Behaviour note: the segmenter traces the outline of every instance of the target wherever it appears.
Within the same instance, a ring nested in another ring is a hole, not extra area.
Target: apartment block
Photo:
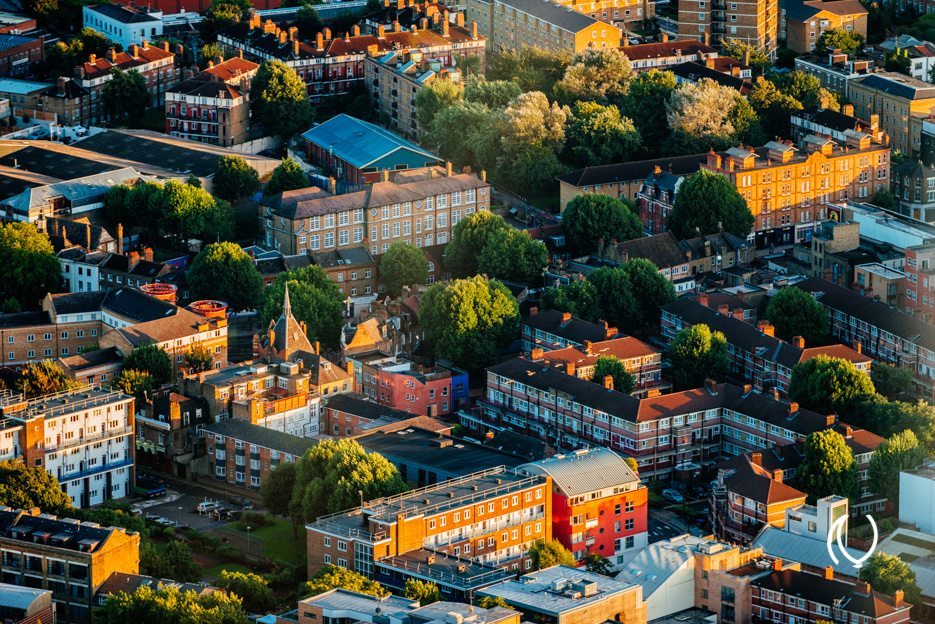
[[[390,587],[402,589],[407,578],[421,578],[437,583],[445,595],[465,600],[471,592],[532,567],[526,552],[532,541],[552,538],[552,480],[550,476],[529,475],[501,466],[390,497],[375,499],[358,508],[322,517],[307,526],[308,572],[310,576],[326,565],[345,567],[375,579]]]
[[[820,81],[822,86],[845,100],[849,97],[849,87],[853,81],[858,80],[871,74],[875,68],[875,63],[872,59],[861,57],[855,58],[838,50],[834,50],[826,55],[806,54],[795,58],[795,69],[799,70],[817,77]],[[849,107],[849,115],[853,115],[853,106],[845,104],[844,108]]]
[[[553,537],[562,543],[573,555],[581,563],[589,553],[595,553],[609,560],[613,568],[621,568],[626,556],[646,547],[648,540],[648,490],[620,456],[610,449],[597,447],[592,449],[582,449],[520,466],[520,471],[551,476],[553,488],[552,505]]]
[[[620,51],[629,59],[634,70],[638,72],[648,71],[652,69],[667,69],[685,62],[694,61],[702,61],[709,56],[717,57],[717,53],[714,48],[693,38],[669,40],[667,35],[662,34],[661,41],[630,45],[628,39],[624,37]]]
[[[459,621],[463,624],[520,624],[520,613],[509,608],[495,607],[487,609],[462,602],[439,601],[420,607],[419,601],[393,595],[378,597],[338,588],[299,601],[298,614],[298,624],[310,624],[337,619],[351,619],[355,622],[374,624],[380,622],[387,612],[397,615],[412,624],[453,624]]]
[[[799,54],[804,54],[814,50],[818,40],[825,31],[835,29],[859,35],[866,41],[868,12],[858,0],[834,0],[830,1],[810,0],[782,0],[780,8],[780,40],[784,41],[787,48]]]
[[[873,142],[872,137],[866,133],[849,132],[844,146],[824,137],[809,135],[803,139],[801,151],[787,142],[771,141],[761,148],[734,147],[722,153],[710,153],[702,168],[728,177],[746,201],[755,219],[753,231],[757,246],[804,241],[818,221],[828,218],[827,204],[849,198],[868,198],[877,191],[889,188],[890,146]]]
[[[558,4],[568,7],[578,12],[600,21],[612,24],[624,31],[630,26],[639,28],[644,20],[651,20],[655,15],[655,3],[644,0],[600,0],[596,2],[588,2],[581,0],[556,0]]]
[[[920,245],[906,248],[905,271],[905,296],[903,300],[906,312],[927,323],[935,323],[935,246],[929,245]]]
[[[214,422],[204,399],[187,397],[172,391],[163,396],[159,396],[145,405],[136,416],[136,462],[138,466],[149,466],[161,471],[181,477],[188,477],[191,460],[197,455],[204,453],[203,439],[201,431],[205,425]]]
[[[261,236],[266,246],[290,254],[327,251],[361,246],[368,247],[372,256],[382,255],[394,242],[404,242],[420,247],[449,243],[456,224],[473,212],[490,209],[490,186],[483,175],[479,178],[467,173],[455,174],[450,166],[441,172],[433,167],[427,170],[395,173],[392,180],[389,171],[384,171],[381,180],[368,186],[365,190],[339,195],[331,195],[316,188],[309,190],[309,199],[294,197],[278,207],[259,205]]]
[[[180,138],[226,147],[242,143],[250,138],[250,123],[249,86],[260,65],[239,57],[234,57],[216,64],[211,60],[205,70],[171,87],[165,95],[166,133]]]
[[[590,48],[616,48],[620,46],[621,32],[607,20],[599,19],[577,10],[575,6],[569,8],[566,3],[560,3],[549,0],[468,0],[466,12],[467,18],[478,23],[479,32],[485,36],[490,50],[497,51],[527,47],[537,47],[556,52],[580,53]],[[642,6],[631,6],[631,17],[637,9],[644,14]]]
[[[355,356],[349,360],[355,371],[360,371],[360,383],[357,391],[383,406],[417,415],[440,417],[450,415],[469,403],[468,388],[468,376],[466,372],[453,366],[424,365],[399,355],[376,354],[368,357]]]
[[[662,354],[659,349],[633,337],[628,336],[593,342],[586,340],[579,346],[571,346],[547,351],[540,347],[533,347],[530,352],[530,359],[559,369],[585,380],[593,380],[598,359],[604,357],[612,357],[622,362],[627,372],[634,377],[635,389],[633,394],[640,396],[655,388],[658,391],[663,383],[661,374]]]
[[[57,478],[75,506],[85,508],[113,499],[118,499],[131,495],[133,486],[134,444],[134,398],[108,388],[87,387],[27,400],[21,395],[11,393],[0,397],[0,425],[5,431],[5,438],[13,441],[13,457],[21,458],[30,466],[41,467]]]
[[[703,41],[708,36],[714,44],[725,38],[737,39],[751,44],[758,49],[773,55],[778,44],[779,0],[755,0],[751,2],[731,2],[727,0],[689,0],[678,5],[678,34],[680,38],[692,38]]]
[[[40,36],[2,33],[0,37],[0,71],[6,76],[24,75],[29,73],[33,65],[44,61],[44,39]]]
[[[310,253],[315,265],[319,266],[340,289],[355,303],[366,297],[374,298],[378,292],[377,271],[377,264],[370,252],[364,245],[354,247]]]
[[[144,41],[161,37],[163,33],[163,11],[129,5],[97,4],[83,7],[83,26],[96,31],[111,41],[115,42],[126,48],[134,44],[140,44]]]
[[[847,97],[853,105],[857,116],[866,119],[875,114],[879,116],[880,129],[887,133],[891,141],[891,147],[907,155],[914,156],[918,154],[921,148],[921,123],[913,124],[913,116],[926,117],[935,105],[935,87],[930,83],[921,81],[902,74],[890,72],[878,72],[863,78],[849,82]]]
[[[575,317],[569,312],[562,312],[555,310],[541,310],[534,306],[520,321],[520,331],[523,351],[528,353],[537,348],[548,351],[570,347],[583,348],[587,342],[596,343],[616,338],[619,334],[618,329],[608,326],[606,322],[594,323]]]
[[[870,300],[853,291],[819,278],[810,278],[793,285],[816,297],[828,312],[831,335],[847,344],[861,344],[863,353],[878,361],[908,368],[914,372],[917,389],[921,396],[930,400],[935,394],[935,333],[930,324],[892,309],[884,303]]]
[[[264,480],[275,467],[284,462],[294,462],[315,444],[312,440],[241,420],[229,419],[207,424],[203,427],[207,455],[205,471],[207,475],[234,486],[256,490],[260,488]]]
[[[140,537],[137,533],[42,513],[37,509],[26,511],[0,507],[0,581],[23,588],[51,590],[57,621],[61,623],[82,624],[90,622],[94,593],[115,572],[138,573]]]
[[[447,80],[455,84],[462,83],[462,75],[457,66],[447,66],[445,57],[437,58],[426,54],[421,50],[417,49],[410,51],[393,51],[379,57],[365,59],[364,66],[365,83],[372,96],[373,110],[388,117],[390,128],[410,138],[418,138],[426,129],[420,128],[417,120],[415,100],[421,89],[437,80]],[[463,14],[459,13],[458,17],[463,21]],[[478,28],[474,22],[473,29]]]
[[[332,36],[330,28],[325,28],[307,42],[301,39],[296,26],[283,31],[269,19],[265,21],[255,12],[249,21],[236,24],[218,33],[218,42],[231,49],[242,49],[246,55],[261,62],[276,59],[292,67],[306,83],[309,97],[314,100],[349,92],[356,86],[363,84],[365,75],[364,62],[367,57],[378,57],[396,50],[421,50],[428,55],[444,59],[446,66],[456,65],[459,58],[467,56],[480,56],[482,64],[485,53],[485,40],[469,28],[464,27],[462,18],[457,22],[447,11],[433,14],[432,20],[422,19],[417,29],[404,31],[397,21],[391,32],[378,25],[376,34],[362,34],[357,26],[343,36]]]
[[[48,311],[44,311],[0,314],[0,347],[2,351],[0,361],[4,366],[19,368],[29,363],[59,357],[66,357],[95,349],[103,326],[99,320],[89,320],[80,322],[59,324],[53,321]]]
[[[836,417],[818,414],[753,391],[751,386],[742,387],[708,381],[703,388],[639,399],[523,358],[516,358],[487,368],[486,394],[475,411],[459,413],[460,422],[476,436],[503,431],[511,431],[546,440],[549,446],[560,451],[569,451],[588,446],[603,446],[638,460],[640,478],[667,478],[680,475],[688,476],[726,455],[732,455],[773,445],[802,441],[811,433],[834,426]]]

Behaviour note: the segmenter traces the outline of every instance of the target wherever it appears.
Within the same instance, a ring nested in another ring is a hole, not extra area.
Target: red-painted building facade
[[[608,559],[614,567],[621,566],[626,554],[636,552],[648,545],[648,490],[620,455],[607,448],[598,447],[591,449],[575,451],[521,466],[520,470],[532,474],[544,474],[552,477],[552,536],[571,551],[577,561],[582,564],[586,556],[593,553]]]
[[[468,377],[466,372],[452,367],[434,366],[426,367],[410,360],[395,356],[380,356],[354,363],[354,370],[360,372],[356,380],[358,391],[380,405],[412,414],[437,417],[452,414],[468,402]]]

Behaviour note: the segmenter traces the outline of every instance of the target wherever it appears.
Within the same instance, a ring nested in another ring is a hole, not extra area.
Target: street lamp
[[[247,526],[246,528],[247,536],[247,553],[249,557],[250,551],[250,532],[252,528],[251,526]]]

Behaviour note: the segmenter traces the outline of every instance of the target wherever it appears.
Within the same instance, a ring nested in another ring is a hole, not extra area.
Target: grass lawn
[[[250,550],[258,553],[256,542],[262,542],[264,555],[272,560],[293,563],[302,559],[306,551],[306,544],[305,531],[300,529],[298,539],[294,538],[291,519],[277,518],[274,525],[255,529],[250,532],[250,540],[255,543]],[[221,530],[234,534],[242,538],[246,538],[246,532],[238,530],[235,522],[224,526]]]
[[[232,572],[239,572],[248,573],[253,571],[249,568],[243,565],[235,563],[225,563],[205,569],[204,572],[203,578],[214,580],[218,579],[222,570],[226,570]]]

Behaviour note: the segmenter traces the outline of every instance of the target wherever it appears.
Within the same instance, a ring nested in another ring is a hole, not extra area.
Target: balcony
[[[120,460],[122,461],[108,462],[88,468],[81,469],[68,473],[61,471],[57,474],[58,481],[68,481],[87,477],[125,467],[129,467],[133,465],[132,459]]]

